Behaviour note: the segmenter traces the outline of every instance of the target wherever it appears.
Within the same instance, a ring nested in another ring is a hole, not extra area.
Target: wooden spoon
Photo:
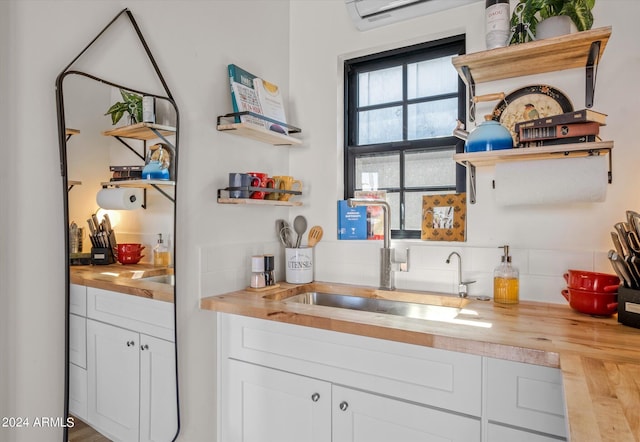
[[[310,230],[308,236],[308,247],[313,247],[321,240],[323,235],[323,231],[322,227],[318,226],[313,226]]]

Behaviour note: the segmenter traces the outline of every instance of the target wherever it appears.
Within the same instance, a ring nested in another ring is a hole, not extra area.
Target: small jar
[[[265,272],[264,267],[265,260],[263,254],[258,256],[252,256],[251,260],[252,266],[252,272],[251,276],[250,287],[255,288],[262,288],[266,286]]]

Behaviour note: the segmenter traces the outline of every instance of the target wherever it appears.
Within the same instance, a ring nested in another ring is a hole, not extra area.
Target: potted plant
[[[520,0],[512,15],[511,24],[516,27],[520,24],[528,25],[531,32],[536,35],[537,39],[546,38],[571,32],[573,26],[578,32],[591,29],[593,22],[592,10],[596,0]],[[511,43],[521,43],[529,40],[530,36],[525,33],[515,33]]]
[[[113,125],[117,124],[124,114],[125,112],[129,114],[131,125],[142,121],[142,96],[137,94],[120,89],[120,91],[123,101],[113,104],[104,115],[110,115],[112,120]]]

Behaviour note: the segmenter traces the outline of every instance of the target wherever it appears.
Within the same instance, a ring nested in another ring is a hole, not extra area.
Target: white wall
[[[173,92],[181,112],[180,167],[176,269],[182,433],[181,440],[195,441],[215,439],[215,314],[198,310],[199,297],[228,289],[214,275],[231,275],[231,287],[246,285],[246,255],[274,248],[274,220],[304,213],[312,224],[323,225],[326,233],[316,252],[317,278],[377,284],[376,243],[335,241],[335,200],[342,198],[342,130],[341,58],[466,31],[469,53],[484,48],[482,3],[362,33],[353,29],[341,0],[273,1],[96,1],[12,0],[0,3],[0,11],[11,26],[2,26],[0,56],[7,55],[6,29],[11,30],[11,111],[0,116],[14,130],[2,142],[4,195],[9,199],[2,206],[1,289],[8,299],[0,317],[9,329],[0,342],[9,380],[0,384],[0,410],[11,416],[59,416],[62,412],[64,282],[62,189],[58,166],[54,88],[55,76],[120,8],[131,7]],[[609,231],[626,209],[636,207],[638,150],[632,137],[638,114],[632,97],[638,97],[640,61],[634,21],[640,12],[640,3],[622,0],[603,0],[596,5],[596,27],[611,24],[614,30],[598,74],[595,108],[610,114],[604,136],[615,139],[613,178],[606,203],[562,208],[502,209],[494,204],[489,186],[493,170],[480,170],[478,204],[469,208],[469,242],[439,244],[408,242],[418,258],[416,269],[399,281],[406,286],[425,284],[451,289],[453,272],[442,264],[449,250],[460,247],[471,271],[485,276],[485,266],[494,267],[493,247],[509,242],[522,257],[514,255],[528,271],[542,273],[555,283],[570,262],[605,268],[599,257],[609,248]],[[231,111],[225,71],[227,63],[235,63],[280,85],[289,93],[289,121],[303,128],[303,146],[290,149],[266,146],[214,130],[215,116]],[[227,172],[259,170],[274,174],[287,172],[305,181],[304,207],[297,209],[230,206],[215,204],[216,189],[226,186]],[[478,92],[509,91],[527,84],[549,82],[569,94],[578,108],[583,97],[583,72],[564,73],[484,85]],[[59,441],[61,429],[0,430],[0,441]],[[558,255],[563,257],[541,271],[536,264]],[[534,297],[536,278],[530,278],[529,294]],[[42,216],[50,216],[51,222],[42,223]]]
[[[564,303],[559,291],[565,283],[561,275],[569,268],[591,269],[613,272],[606,258],[606,251],[611,248],[610,232],[614,223],[624,220],[626,209],[637,210],[640,206],[637,195],[640,178],[636,170],[640,157],[636,144],[634,123],[639,115],[630,97],[639,96],[640,86],[635,79],[640,74],[639,41],[634,34],[634,16],[639,12],[640,2],[607,0],[596,2],[594,28],[613,25],[613,32],[598,70],[594,109],[609,114],[608,125],[602,129],[603,139],[615,139],[613,158],[613,178],[605,203],[530,207],[501,207],[496,204],[492,192],[493,167],[478,168],[478,204],[468,206],[468,237],[465,243],[441,243],[418,241],[394,241],[391,246],[412,249],[412,271],[398,276],[397,287],[455,292],[455,267],[444,263],[449,251],[458,250],[463,256],[465,277],[479,281],[470,288],[471,294],[491,294],[491,271],[499,263],[500,245],[510,244],[514,262],[521,270],[521,298]],[[316,277],[321,280],[336,280],[374,285],[378,283],[377,250],[381,243],[366,244],[362,242],[336,241],[335,200],[343,198],[342,83],[342,59],[466,32],[468,53],[484,50],[484,1],[474,4],[365,32],[358,32],[349,21],[341,1],[322,1],[292,2],[291,23],[291,94],[295,120],[304,130],[305,148],[293,150],[290,158],[292,174],[299,176],[308,184],[310,202],[302,211],[313,224],[321,224],[325,229],[325,237],[316,249]],[[478,85],[477,93],[508,92],[530,84],[549,84],[568,94],[576,109],[584,108],[584,69],[573,69],[559,73],[545,74]],[[496,102],[479,105],[478,115],[489,114]]]

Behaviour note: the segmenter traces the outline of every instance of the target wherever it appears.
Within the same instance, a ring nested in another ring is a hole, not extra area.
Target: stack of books
[[[116,181],[137,180],[142,179],[142,173],[144,166],[142,165],[130,165],[128,166],[110,166],[110,170],[112,174],[110,181]]]
[[[269,118],[278,122],[286,124],[286,117],[283,102],[282,92],[278,86],[270,82],[264,80],[234,64],[229,64],[228,69],[231,91],[232,104],[234,113],[249,111]],[[248,115],[236,117],[236,122],[246,123],[284,134],[288,133],[286,126],[270,121]]]
[[[600,127],[606,125],[606,119],[607,115],[590,109],[583,109],[557,115],[524,121],[515,124],[514,130],[518,137],[518,147],[532,147],[579,143],[600,141],[599,133]]]

